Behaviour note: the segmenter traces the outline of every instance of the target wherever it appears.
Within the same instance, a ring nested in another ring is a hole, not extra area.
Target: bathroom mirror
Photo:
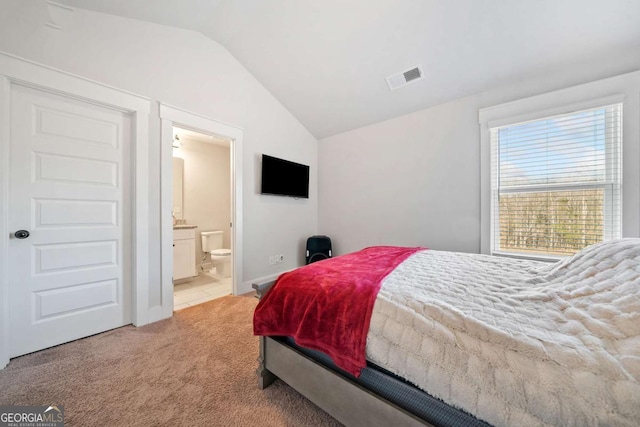
[[[173,200],[172,207],[173,213],[176,219],[183,219],[183,181],[184,159],[177,157],[173,157]]]

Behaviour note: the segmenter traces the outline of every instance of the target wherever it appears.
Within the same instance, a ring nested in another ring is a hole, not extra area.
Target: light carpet
[[[138,328],[128,326],[13,359],[5,369],[0,371],[0,405],[42,405],[59,404],[64,406],[66,425],[197,426],[340,426],[338,422],[280,380],[261,392],[257,386],[258,338],[252,335],[252,314],[258,300],[248,296],[229,296],[176,312],[172,318]]]

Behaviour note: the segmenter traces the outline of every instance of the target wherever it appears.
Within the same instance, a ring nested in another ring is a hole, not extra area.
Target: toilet
[[[223,240],[224,232],[222,231],[217,230],[213,231],[209,231],[201,232],[202,251],[211,255],[212,266],[215,267],[215,273],[218,275],[226,278],[231,276],[231,250],[223,248]]]

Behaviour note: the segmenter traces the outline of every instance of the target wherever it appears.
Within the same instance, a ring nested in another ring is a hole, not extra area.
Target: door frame
[[[173,126],[205,134],[219,136],[231,141],[230,147],[231,165],[231,228],[232,272],[233,294],[238,296],[239,288],[242,282],[242,149],[243,129],[159,101],[159,112],[161,123],[161,191],[161,284],[162,289],[161,298],[161,313],[152,312],[152,319],[170,317],[173,313],[173,247],[172,192],[173,178],[172,158]]]
[[[139,326],[149,323],[149,234],[148,225],[149,203],[148,191],[149,173],[149,140],[148,136],[150,104],[149,99],[63,71],[0,51],[0,137],[0,151],[2,155],[0,166],[0,205],[2,209],[2,217],[0,221],[0,236],[4,236],[0,241],[0,369],[5,367],[9,362],[9,337],[10,333],[8,268],[7,261],[9,249],[8,240],[11,230],[8,229],[9,195],[10,115],[11,101],[10,97],[11,85],[16,84],[33,88],[118,110],[131,115],[132,127],[130,154],[133,160],[131,167],[131,197],[129,201],[131,205],[131,259],[132,319],[134,325]]]

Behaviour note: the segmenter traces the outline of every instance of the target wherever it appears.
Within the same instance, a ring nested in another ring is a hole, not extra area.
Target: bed
[[[259,384],[262,389],[279,377],[346,425],[488,425],[609,425],[632,426],[640,424],[640,239],[620,239],[591,246],[556,264],[481,255],[417,249],[383,275],[375,295],[366,335],[366,365],[356,376],[349,365],[340,366],[312,345],[308,348],[305,336],[296,344],[296,331],[280,335],[269,333],[260,337]],[[287,304],[296,304],[293,295],[301,292],[279,285],[285,282],[282,276],[274,287],[272,282],[254,286],[262,297],[274,295],[260,302],[258,309],[283,290]],[[377,388],[366,381],[370,371],[387,378],[400,388],[385,385]],[[284,317],[293,310],[289,308],[281,313]]]

